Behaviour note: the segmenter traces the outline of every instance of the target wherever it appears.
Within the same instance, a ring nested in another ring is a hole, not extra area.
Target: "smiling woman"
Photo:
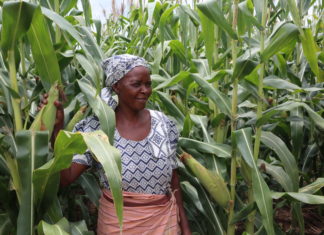
[[[122,172],[122,182],[124,209],[123,234],[140,234],[148,231],[152,234],[191,234],[184,210],[177,171],[176,152],[178,137],[178,132],[174,123],[163,113],[145,108],[147,102],[152,92],[149,66],[143,58],[131,55],[125,54],[111,57],[103,62],[103,66],[106,76],[105,87],[101,93],[102,98],[115,109],[116,127],[114,138],[114,146],[121,152]],[[99,210],[97,234],[119,234],[119,226],[108,181],[100,164],[94,161],[89,151],[83,154],[75,155],[71,167],[61,172],[61,185],[66,185],[72,182],[89,167],[94,167],[98,169],[103,187]],[[91,116],[79,122],[75,127],[73,131],[88,132],[100,129],[100,124],[97,116]],[[118,97],[118,104],[112,97],[114,91]]]

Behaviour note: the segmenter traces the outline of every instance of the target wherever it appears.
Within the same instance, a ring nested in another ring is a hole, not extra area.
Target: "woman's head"
[[[144,108],[147,100],[151,94],[152,91],[151,86],[150,72],[148,64],[143,58],[137,56],[126,54],[113,56],[105,60],[102,64],[106,77],[105,83],[106,87],[101,91],[101,96],[107,103],[107,104],[113,108],[116,108],[117,104],[115,100],[112,97],[112,91],[115,91],[118,96],[120,104],[126,104],[133,105],[137,109],[141,107]]]
[[[102,62],[102,67],[106,75],[105,84],[107,87],[111,87],[120,80],[129,72],[134,68],[140,66],[147,67],[145,68],[149,69],[149,66],[145,59],[137,56],[127,54],[123,54],[121,55],[117,55],[110,57]]]

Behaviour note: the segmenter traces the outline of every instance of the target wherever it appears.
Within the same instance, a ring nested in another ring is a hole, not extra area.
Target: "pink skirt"
[[[178,209],[174,195],[172,194],[170,198],[166,195],[141,194],[129,192],[123,192],[123,199],[124,203],[123,212],[123,227],[121,233],[113,202],[111,193],[107,190],[103,190],[103,193],[99,202],[100,202],[98,216],[97,235],[115,235],[119,234],[128,235],[177,235],[182,233],[179,224],[179,214]]]

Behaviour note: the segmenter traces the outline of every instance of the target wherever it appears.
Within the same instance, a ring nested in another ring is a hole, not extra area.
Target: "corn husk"
[[[191,156],[190,154],[186,153],[182,153],[180,157],[180,158],[184,163],[192,172],[199,180],[204,187],[209,193],[214,200],[223,208],[227,208],[230,200],[230,195],[229,191],[225,182],[221,176],[214,172],[212,172],[207,169]]]

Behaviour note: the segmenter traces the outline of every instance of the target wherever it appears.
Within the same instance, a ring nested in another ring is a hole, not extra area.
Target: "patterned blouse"
[[[171,191],[170,185],[173,169],[177,168],[176,155],[176,150],[178,139],[178,132],[174,123],[165,115],[159,111],[149,110],[151,118],[151,131],[145,139],[138,141],[131,140],[123,138],[116,128],[114,138],[114,146],[121,151],[122,173],[122,188],[124,191],[150,194],[166,194]],[[101,183],[105,188],[109,189],[109,185],[101,164],[93,160],[91,154],[88,150],[86,153],[74,155],[73,162],[94,167],[98,169]],[[97,116],[91,116],[82,120],[75,126],[73,131],[88,132],[94,131],[100,129],[100,124]]]

